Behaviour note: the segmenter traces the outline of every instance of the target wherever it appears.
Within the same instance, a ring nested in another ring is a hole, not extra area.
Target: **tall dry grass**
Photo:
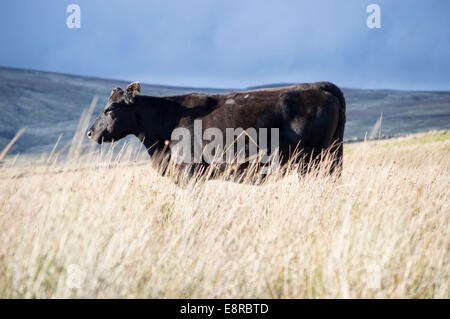
[[[136,297],[151,298],[183,297],[198,298],[240,297],[299,298],[448,298],[450,283],[449,249],[450,187],[450,133],[436,132],[405,138],[345,145],[345,158],[342,179],[331,177],[319,169],[300,177],[292,171],[283,176],[277,173],[259,186],[228,182],[223,175],[214,180],[199,179],[181,187],[167,177],[161,177],[143,153],[126,147],[116,154],[107,148],[79,153],[77,143],[68,159],[57,161],[57,151],[43,157],[38,165],[21,166],[15,161],[5,161],[0,171],[0,298]]]

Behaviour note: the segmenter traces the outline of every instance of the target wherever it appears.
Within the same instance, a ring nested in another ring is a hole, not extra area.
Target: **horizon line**
[[[139,82],[143,85],[157,87],[180,89],[210,90],[231,91],[236,90],[240,91],[266,88],[278,86],[286,86],[304,83],[313,83],[318,81],[308,82],[278,82],[250,85],[240,88],[234,87],[217,87],[195,86],[178,85],[168,84],[162,84],[148,83],[143,81],[137,80]],[[96,80],[124,82],[128,82],[133,81],[116,78],[108,78],[100,76],[70,73],[44,70],[40,69],[33,69],[20,67],[0,65],[0,68],[6,69],[37,72],[62,75],[74,77],[86,78]],[[342,89],[357,90],[386,91],[413,92],[435,92],[450,93],[450,89],[446,90],[409,89],[378,88],[363,88],[340,86]]]

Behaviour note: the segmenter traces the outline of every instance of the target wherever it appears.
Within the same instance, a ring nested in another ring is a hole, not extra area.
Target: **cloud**
[[[192,86],[238,87],[273,82],[305,82],[319,80],[331,80],[343,86],[374,88],[385,87],[407,89],[449,89],[450,23],[446,16],[450,3],[441,1],[378,1],[382,10],[382,29],[370,30],[365,25],[367,14],[365,9],[371,1],[352,0],[348,1],[219,1],[98,1],[78,0],[82,13],[82,29],[76,30],[66,28],[65,1],[39,1],[16,1],[11,5],[1,4],[1,29],[10,44],[8,49],[4,48],[0,51],[1,64],[5,65],[123,79],[138,79],[145,82]]]

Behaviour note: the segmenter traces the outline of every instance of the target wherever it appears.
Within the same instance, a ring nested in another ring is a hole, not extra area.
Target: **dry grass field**
[[[129,298],[450,298],[449,226],[450,216],[450,131],[439,131],[388,140],[346,144],[342,179],[328,176],[320,169],[300,177],[293,172],[276,174],[261,185],[241,184],[225,181],[223,177],[208,181],[201,179],[180,187],[169,178],[159,176],[147,158],[125,150],[119,159],[105,151],[76,156],[66,161],[54,161],[55,154],[51,154],[39,164],[24,166],[5,160],[0,170],[0,298]]]

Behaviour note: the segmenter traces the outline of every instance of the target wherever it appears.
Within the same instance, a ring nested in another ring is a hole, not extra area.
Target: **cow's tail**
[[[331,168],[331,172],[335,172],[339,175],[341,174],[343,166],[343,152],[344,132],[346,120],[346,102],[343,94],[341,90],[335,85],[329,82],[323,82],[320,87],[321,89],[334,95],[338,100],[340,105],[339,110],[339,118],[337,128],[333,137],[332,141],[333,145],[330,151],[336,154]]]

